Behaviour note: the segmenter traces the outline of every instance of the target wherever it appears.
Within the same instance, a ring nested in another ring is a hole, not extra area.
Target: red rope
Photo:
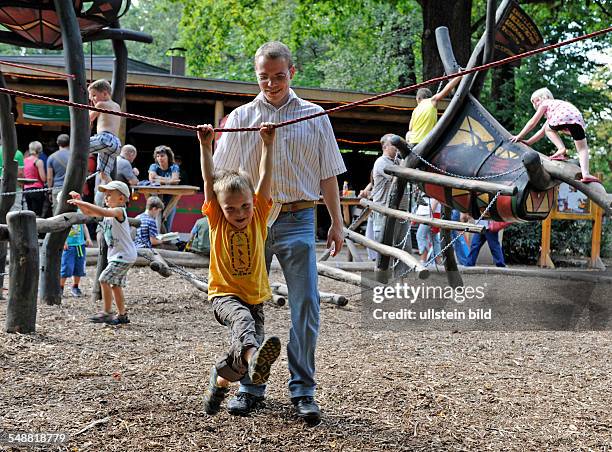
[[[499,66],[540,53],[544,52],[611,32],[612,26],[591,33],[522,53],[500,60],[452,74],[431,79],[423,82],[384,93],[299,118],[278,123],[272,126],[278,128],[297,123],[303,121],[345,110],[390,96],[407,92],[436,83]],[[26,98],[30,98],[77,108],[95,111],[166,126],[179,129],[197,131],[197,126],[189,125],[123,112],[114,111],[54,98],[4,88],[0,88],[0,93],[17,95]],[[214,132],[228,132],[259,131],[260,127],[244,127],[240,128],[214,128]]]
[[[0,65],[4,65],[14,67],[26,69],[39,72],[53,75],[57,75],[63,78],[68,78],[75,79],[75,74],[67,74],[48,70],[42,69],[37,68],[25,65],[3,61],[0,61]]]

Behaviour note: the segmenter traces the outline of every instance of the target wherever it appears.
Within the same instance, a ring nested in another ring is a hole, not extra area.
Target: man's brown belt
[[[282,204],[281,211],[282,212],[294,212],[305,209],[314,207],[315,205],[315,201],[296,201],[294,202]]]

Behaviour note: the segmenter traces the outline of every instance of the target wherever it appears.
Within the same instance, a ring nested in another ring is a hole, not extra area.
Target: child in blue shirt
[[[83,224],[74,224],[71,228],[64,246],[64,250],[62,254],[61,263],[61,288],[63,293],[66,278],[73,277],[73,285],[71,291],[72,296],[77,297],[82,297],[82,292],[79,286],[81,277],[86,275],[85,269],[86,259],[86,250],[85,245],[92,246],[92,244],[88,230]]]

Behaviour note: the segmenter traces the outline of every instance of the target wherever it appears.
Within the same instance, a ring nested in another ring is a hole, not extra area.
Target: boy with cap
[[[107,209],[81,200],[80,195],[74,191],[70,193],[71,198],[68,203],[77,206],[87,216],[104,217],[102,224],[103,235],[108,247],[108,265],[101,274],[99,280],[101,288],[104,306],[104,311],[94,316],[90,320],[94,323],[105,323],[114,325],[130,323],[125,307],[123,289],[126,285],[127,272],[136,260],[137,256],[136,248],[131,236],[126,209],[126,204],[130,196],[129,186],[120,181],[112,181],[107,184],[98,186],[98,190],[104,193],[104,199]],[[118,315],[111,315],[113,297],[117,307]]]

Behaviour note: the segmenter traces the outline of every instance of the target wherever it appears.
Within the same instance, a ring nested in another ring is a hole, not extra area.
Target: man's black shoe
[[[303,419],[310,425],[314,425],[319,423],[321,415],[319,407],[312,396],[302,396],[298,397],[290,398],[293,404],[299,417]]]
[[[247,416],[256,409],[259,408],[264,400],[264,396],[256,396],[249,393],[242,392],[238,392],[238,394],[227,403],[227,409],[230,414],[235,415],[243,416]]]

